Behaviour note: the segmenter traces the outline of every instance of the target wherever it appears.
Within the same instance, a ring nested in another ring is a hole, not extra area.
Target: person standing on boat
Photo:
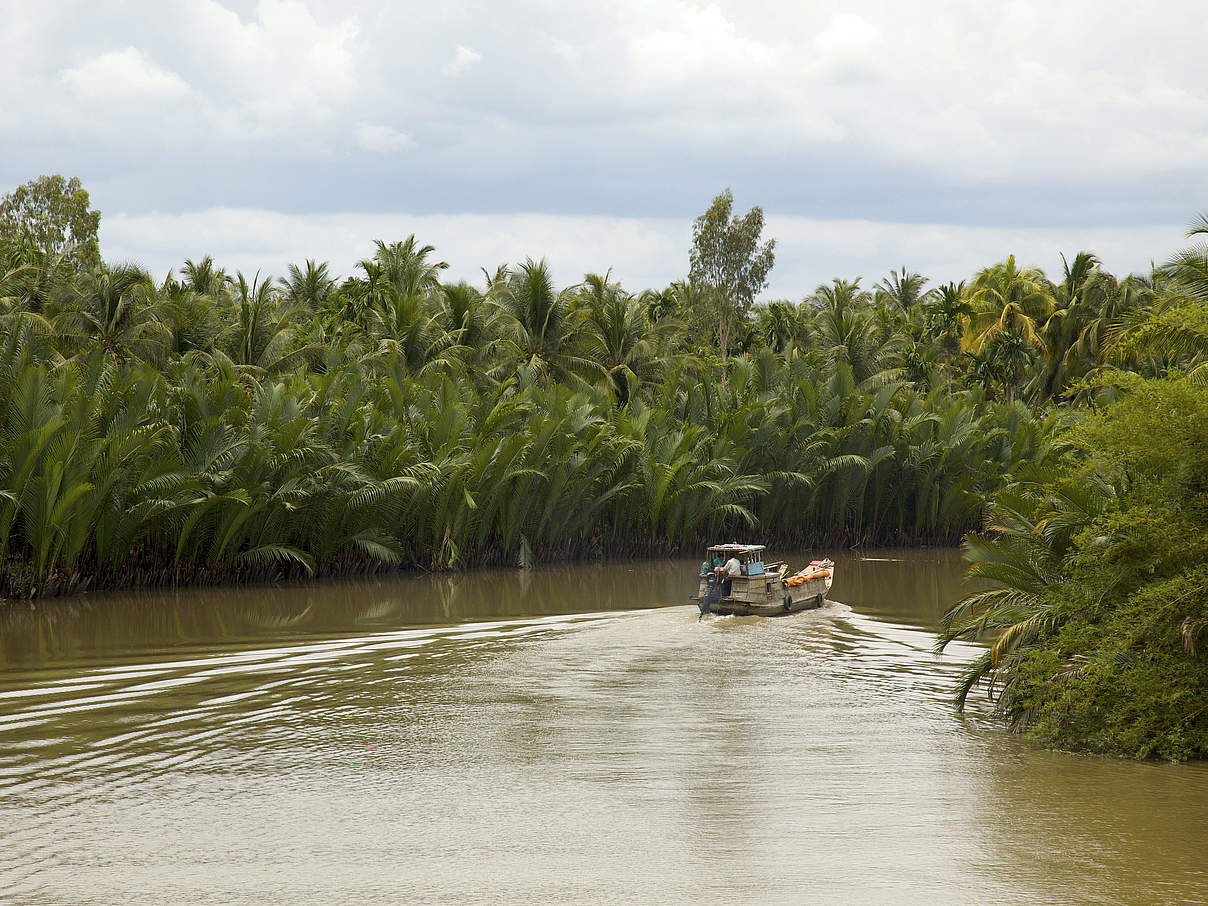
[[[731,593],[732,581],[733,578],[741,575],[741,564],[736,556],[732,556],[725,564],[724,569],[724,575],[726,576],[723,587],[723,595],[728,595]]]

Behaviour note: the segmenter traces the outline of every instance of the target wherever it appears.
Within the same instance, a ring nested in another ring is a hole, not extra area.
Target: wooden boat
[[[834,564],[830,559],[816,560],[798,572],[789,576],[787,563],[764,561],[765,546],[733,542],[708,547],[697,593],[690,598],[698,603],[701,614],[776,616],[822,606],[833,582]],[[727,576],[711,565],[718,559],[727,562],[733,558],[739,561],[741,576]]]

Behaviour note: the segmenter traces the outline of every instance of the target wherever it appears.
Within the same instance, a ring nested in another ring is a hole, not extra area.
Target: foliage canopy
[[[607,272],[559,287],[544,259],[484,272],[482,283],[444,282],[436,250],[414,238],[376,242],[351,276],[309,259],[280,279],[231,273],[204,256],[158,282],[138,267],[104,263],[96,252],[97,215],[78,181],[46,176],[5,197],[0,225],[0,595],[27,596],[133,584],[233,581],[360,573],[401,566],[441,569],[557,558],[668,554],[722,534],[756,532],[774,544],[953,543],[963,537],[972,575],[988,584],[949,611],[940,644],[959,638],[986,642],[958,690],[958,702],[986,682],[999,712],[1016,727],[1061,747],[1174,759],[1208,756],[1208,381],[1208,249],[1195,245],[1149,274],[1115,278],[1091,252],[1075,253],[1056,281],[1009,258],[936,288],[904,267],[866,289],[859,279],[834,279],[798,301],[755,302],[775,258],[759,207],[735,218],[728,189],[695,224],[690,279],[634,294]]]

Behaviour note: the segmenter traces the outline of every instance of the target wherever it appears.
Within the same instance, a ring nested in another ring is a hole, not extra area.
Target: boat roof
[[[713,552],[715,551],[722,552],[751,553],[765,550],[765,546],[756,544],[743,544],[736,542],[720,544],[709,546],[706,551]]]

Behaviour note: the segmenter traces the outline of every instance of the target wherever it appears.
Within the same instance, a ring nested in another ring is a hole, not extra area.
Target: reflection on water
[[[980,718],[956,718],[946,703],[966,648],[940,659],[931,652],[938,613],[960,593],[958,557],[929,551],[839,561],[833,597],[845,603],[778,619],[697,618],[682,602],[694,585],[695,561],[488,572],[285,589],[209,590],[17,606],[0,618],[0,901],[41,903],[752,902],[1206,902],[1203,854],[1208,846],[1208,769],[1115,763],[1039,752]]]
[[[197,644],[223,646],[262,639],[278,640],[357,632],[404,625],[445,624],[507,617],[601,611],[686,602],[683,563],[661,562],[615,566],[557,566],[534,570],[484,570],[457,574],[406,576],[391,579],[278,588],[232,589],[198,589],[122,595],[104,595],[74,603],[51,601],[31,611],[23,604],[13,608],[0,641],[0,667],[51,658]]]

